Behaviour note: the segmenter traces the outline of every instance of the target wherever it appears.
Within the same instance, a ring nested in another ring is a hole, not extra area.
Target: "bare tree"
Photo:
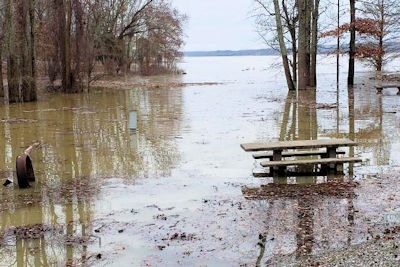
[[[355,64],[356,44],[356,35],[355,20],[356,22],[355,14],[356,10],[355,9],[355,0],[350,0],[350,34],[349,55],[349,59],[348,78],[348,82],[347,80],[348,85],[354,85]]]
[[[310,0],[298,0],[299,16],[299,26],[298,49],[298,89],[301,90],[307,89],[309,85],[310,77],[310,59],[309,54],[310,48],[309,37],[310,33],[309,12],[309,4]]]
[[[353,35],[351,42],[354,42],[352,49],[355,57],[353,57],[373,65],[377,71],[381,72],[385,63],[396,58],[400,55],[397,48],[397,44],[399,39],[400,25],[400,4],[394,0],[372,0],[367,2],[360,2],[359,13],[359,17],[354,19],[354,23],[346,23],[335,29],[322,34],[322,36],[335,36],[342,35],[349,32]],[[354,74],[350,73],[350,81]],[[357,40],[354,39],[357,33]],[[353,67],[350,71],[354,71]]]
[[[269,28],[269,23],[268,18],[273,18],[274,22],[272,22],[271,28],[275,31],[273,36],[278,42],[279,51],[281,55],[287,85],[289,90],[295,90],[296,88],[295,82],[297,75],[297,58],[296,35],[296,29],[297,15],[292,17],[288,10],[287,3],[283,0],[282,3],[282,10],[279,4],[278,0],[273,0],[271,4],[274,6],[273,11],[269,11],[269,4],[267,1],[259,0],[255,0],[255,1],[262,11],[258,15],[257,21],[258,27],[264,28],[259,32],[269,46],[275,47],[274,43],[267,40],[264,35],[264,30]],[[292,73],[291,71],[285,39],[285,31],[289,31],[292,45]],[[281,23],[283,19],[284,23]]]
[[[361,16],[370,19],[363,22],[369,22],[369,25],[363,25],[369,27],[371,30],[368,35],[363,35],[365,44],[360,44],[357,53],[360,58],[364,58],[374,65],[377,71],[382,71],[384,63],[398,56],[396,44],[399,40],[400,20],[400,3],[396,0],[373,0],[369,1],[362,1],[360,9]]]

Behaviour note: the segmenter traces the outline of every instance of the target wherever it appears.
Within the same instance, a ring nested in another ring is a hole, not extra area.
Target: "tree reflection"
[[[165,89],[150,90],[116,91],[100,90],[90,94],[72,95],[58,95],[46,102],[18,104],[0,107],[4,109],[5,119],[23,118],[20,123],[0,123],[0,143],[4,148],[0,154],[0,170],[14,170],[14,160],[24,149],[38,139],[43,146],[31,154],[38,181],[31,188],[24,191],[15,187],[1,188],[0,200],[9,199],[0,203],[0,214],[1,218],[0,231],[4,233],[11,227],[28,226],[36,224],[64,226],[58,242],[44,237],[35,240],[25,239],[15,239],[15,247],[10,247],[11,251],[0,250],[0,265],[11,264],[16,258],[18,266],[34,265],[39,266],[58,265],[87,259],[87,245],[75,245],[64,241],[69,237],[76,238],[85,237],[90,234],[88,228],[93,218],[93,196],[100,188],[102,182],[109,177],[121,178],[127,183],[134,179],[152,176],[168,176],[181,159],[175,143],[176,137],[181,135],[181,124],[183,117],[183,98],[181,89],[163,90]],[[138,130],[133,135],[129,129],[128,120],[131,109],[138,112]],[[21,195],[27,195],[30,200],[21,201]],[[2,240],[7,243],[13,240]]]
[[[347,200],[346,216],[347,220],[345,224],[339,225],[347,231],[346,241],[349,245],[351,241],[352,229],[354,225],[354,188],[350,186],[344,191],[329,190],[331,183],[340,184],[345,183],[342,175],[328,173],[328,183],[317,183],[317,177],[318,173],[316,167],[297,168],[297,172],[288,175],[296,175],[296,183],[287,184],[287,177],[278,179],[274,177],[273,183],[264,185],[258,188],[242,188],[243,194],[251,198],[267,200],[268,206],[268,213],[273,213],[284,221],[283,214],[293,214],[294,225],[290,227],[285,227],[285,233],[278,233],[279,237],[283,239],[276,242],[289,242],[288,232],[295,237],[294,261],[299,261],[323,245],[330,240],[321,240],[320,234],[325,234],[326,223],[343,215],[329,212],[329,210],[334,209],[338,201]],[[299,90],[297,97],[294,92],[289,92],[284,107],[279,139],[283,141],[292,140],[318,140],[318,127],[316,101],[316,90]],[[271,220],[266,220],[268,232],[277,234],[280,229],[280,225]],[[261,265],[261,257],[268,257],[266,264],[273,263],[272,251],[268,256],[261,246],[261,253],[256,262]],[[273,239],[266,239],[264,247],[272,246]],[[350,129],[354,129],[354,118],[350,123]],[[354,111],[354,106],[349,106],[349,111]],[[311,174],[305,178],[300,173]],[[278,211],[275,207],[280,207]]]

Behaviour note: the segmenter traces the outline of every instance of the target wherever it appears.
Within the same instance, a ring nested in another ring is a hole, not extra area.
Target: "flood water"
[[[275,264],[296,265],[306,257],[365,243],[389,227],[400,225],[400,169],[400,96],[396,95],[398,89],[385,89],[384,95],[377,95],[369,68],[359,65],[355,88],[346,87],[346,71],[344,58],[340,81],[337,86],[335,58],[321,57],[317,90],[288,94],[278,57],[208,57],[204,58],[185,58],[180,66],[189,74],[182,76],[160,76],[146,79],[159,82],[174,81],[192,83],[215,82],[220,84],[190,86],[179,88],[92,89],[88,94],[71,95],[57,94],[45,96],[35,103],[0,105],[0,179],[9,178],[16,182],[15,159],[27,147],[38,140],[40,148],[31,153],[37,181],[28,189],[23,190],[14,185],[0,188],[0,266],[108,265],[163,266],[188,265],[228,266],[235,265]],[[330,177],[319,176],[276,178],[255,178],[252,173],[260,170],[259,164],[239,147],[240,143],[348,137],[360,144],[353,149],[344,149],[348,155],[364,158],[363,164],[345,165],[344,176]],[[322,194],[315,199],[282,196],[259,199],[246,198],[246,188],[262,188],[271,184],[321,184],[331,179],[358,182],[349,195]],[[35,225],[46,227],[39,238],[20,238],[15,229]],[[400,70],[400,61],[391,63],[390,70]],[[260,246],[260,233],[264,246]]]

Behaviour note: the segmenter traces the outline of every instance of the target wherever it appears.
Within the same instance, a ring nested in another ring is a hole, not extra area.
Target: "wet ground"
[[[0,179],[9,178],[15,180],[15,157],[36,140],[42,144],[32,155],[37,181],[28,189],[22,190],[13,185],[0,188],[0,266],[50,266],[54,265],[145,266],[247,266],[334,265],[397,264],[400,256],[398,246],[400,230],[400,99],[395,89],[386,89],[383,95],[377,95],[368,69],[360,66],[355,88],[346,88],[345,66],[337,91],[334,59],[324,57],[319,70],[318,91],[292,94],[285,90],[281,70],[273,66],[280,60],[274,57],[229,57],[225,58],[188,58],[182,65],[189,75],[151,77],[146,81],[158,86],[141,87],[136,80],[125,79],[121,88],[93,88],[89,94],[73,95],[49,95],[34,103],[0,106]],[[239,144],[243,142],[327,138],[344,137],[356,140],[360,145],[353,149],[345,149],[347,154],[365,158],[364,164],[345,165],[345,175],[331,177],[319,176],[276,178],[255,178],[252,173],[262,171],[250,154],[242,151]],[[189,86],[165,86],[184,83]],[[390,69],[400,69],[394,62]]]

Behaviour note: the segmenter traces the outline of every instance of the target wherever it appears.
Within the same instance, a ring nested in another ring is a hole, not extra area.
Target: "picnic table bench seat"
[[[362,158],[350,157],[343,157],[341,158],[329,158],[313,159],[297,160],[293,160],[271,161],[266,161],[259,163],[264,167],[282,167],[293,166],[306,165],[327,164],[336,163],[334,164],[353,163],[362,162]]]
[[[281,141],[265,143],[245,143],[240,146],[247,152],[251,152],[273,150],[280,150],[299,149],[303,149],[308,148],[306,149],[319,148],[333,148],[343,146],[355,146],[358,144],[352,140],[346,139],[328,139],[324,140],[307,140],[285,141]]]
[[[386,88],[398,88],[398,93],[396,94],[400,95],[400,83],[388,83],[386,84],[381,84],[375,85],[375,87],[377,90],[377,91],[379,94],[382,93],[383,89]]]
[[[318,150],[311,150],[283,151],[282,153],[282,157],[289,157],[308,156],[325,156],[327,153],[326,149],[322,149]],[[266,159],[264,158],[272,159],[273,157],[273,152],[265,152],[261,153],[257,153],[253,154],[253,158],[256,159]],[[337,154],[343,155],[346,153],[343,151],[336,151]]]

